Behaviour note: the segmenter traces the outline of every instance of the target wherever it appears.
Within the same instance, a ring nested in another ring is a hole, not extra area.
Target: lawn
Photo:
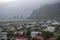
[[[60,36],[60,34],[54,34],[55,38],[56,37]]]
[[[5,22],[0,22],[0,24],[4,24],[8,23],[13,24],[26,24],[30,21],[9,21]]]

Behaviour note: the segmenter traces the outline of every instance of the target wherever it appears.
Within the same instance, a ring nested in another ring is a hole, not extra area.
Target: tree
[[[7,37],[15,37],[14,31],[11,31],[11,30],[7,32],[7,34],[8,32]]]
[[[31,40],[38,40],[36,38],[32,38]]]
[[[50,32],[42,32],[42,34],[45,38],[43,39],[46,40],[54,36],[54,34]]]
[[[27,29],[27,34],[26,34],[29,39],[27,40],[30,40],[31,36],[31,32],[30,29]]]
[[[58,36],[56,40],[60,40],[60,36]]]

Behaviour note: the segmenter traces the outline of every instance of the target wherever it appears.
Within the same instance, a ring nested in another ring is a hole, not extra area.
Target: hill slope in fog
[[[31,18],[38,19],[53,19],[60,18],[60,3],[55,3],[53,4],[48,4],[43,6],[38,9],[34,10],[29,18],[30,18],[33,19]]]

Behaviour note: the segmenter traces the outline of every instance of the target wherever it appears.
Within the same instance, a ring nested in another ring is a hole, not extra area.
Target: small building
[[[23,28],[23,26],[18,26],[17,29],[18,30]]]
[[[35,25],[37,23],[35,22],[30,22],[27,24],[31,25]]]
[[[35,38],[38,40],[44,40],[44,37],[42,36],[36,36]]]
[[[31,25],[26,25],[26,28],[29,28],[30,26]]]
[[[35,25],[36,23],[37,22],[33,22],[31,23]]]
[[[40,32],[33,31],[35,32],[31,32],[31,37],[34,37],[39,33],[41,34],[41,32]]]
[[[0,32],[0,40],[2,39],[7,40],[7,33],[5,32]]]
[[[53,22],[52,25],[60,25],[60,23],[58,22]]]
[[[54,32],[55,31],[55,27],[50,26],[45,29],[43,30],[45,31]]]
[[[3,28],[0,28],[0,32],[4,30]]]
[[[47,25],[48,24],[52,23],[52,21],[46,21]]]
[[[8,26],[10,27],[7,27],[7,29],[15,31],[14,30],[16,29],[12,26]]]
[[[22,35],[24,33],[22,32],[15,32],[15,34]]]
[[[46,39],[49,40],[56,40],[56,38],[48,38],[50,39]]]
[[[38,23],[40,24],[44,24],[44,22],[42,21],[40,22]]]
[[[49,25],[46,24],[44,24],[40,26],[44,27],[47,27]]]
[[[7,26],[12,24],[10,24],[10,23],[6,23]]]
[[[55,28],[55,33],[60,34],[60,25]]]
[[[20,37],[15,40],[29,40],[25,37]]]

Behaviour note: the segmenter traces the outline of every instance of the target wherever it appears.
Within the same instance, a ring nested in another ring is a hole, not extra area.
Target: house
[[[6,23],[6,25],[12,25],[10,23]]]
[[[3,28],[0,28],[0,32],[4,30]]]
[[[29,40],[25,37],[20,37],[15,40]]]
[[[22,32],[15,32],[15,34],[22,35],[24,33]]]
[[[31,37],[34,37],[39,33],[41,34],[41,32],[40,32],[33,31],[35,32],[31,32]]]
[[[56,38],[48,38],[50,39],[46,39],[49,40],[56,40]]]
[[[38,40],[44,40],[44,37],[42,36],[36,36],[35,38]]]
[[[15,33],[18,34],[18,38],[15,40],[27,40],[27,37],[25,36],[25,32],[19,32]]]
[[[33,25],[34,23],[34,25],[38,23],[34,22],[32,22]]]
[[[7,40],[7,33],[5,32],[0,32],[0,40],[2,39]]]
[[[52,21],[46,21],[47,25],[48,24],[52,23]]]
[[[60,22],[53,22],[52,25],[60,25]]]
[[[31,25],[26,25],[26,28],[29,28],[30,26]]]
[[[38,23],[40,24],[44,24],[44,22],[42,21],[40,22]]]
[[[60,34],[60,25],[55,28],[55,33]]]
[[[55,27],[49,26],[45,29],[43,30],[45,31],[54,32],[55,31]]]
[[[24,27],[22,26],[17,26],[17,30],[22,29]]]
[[[44,27],[47,27],[49,25],[46,24],[44,24],[40,26]]]
[[[15,31],[14,30],[16,29],[12,26],[8,26],[10,27],[7,27],[7,29]]]
[[[36,26],[32,24],[31,26],[30,24],[30,27],[34,27]]]
[[[37,23],[35,22],[30,22],[27,24],[31,25],[31,24],[35,25]]]

